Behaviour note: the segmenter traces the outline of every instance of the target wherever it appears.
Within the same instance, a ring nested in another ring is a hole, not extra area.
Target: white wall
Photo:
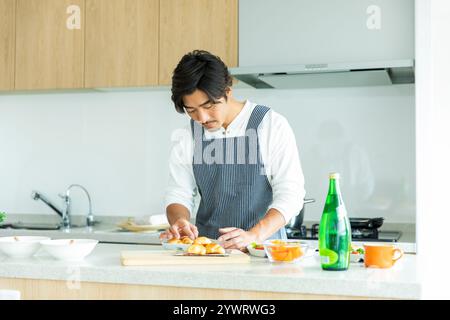
[[[416,121],[417,133],[417,249],[419,260],[419,270],[422,282],[424,299],[450,299],[450,278],[446,267],[450,264],[450,257],[448,253],[449,213],[448,199],[450,175],[449,165],[450,161],[450,95],[449,91],[450,85],[450,41],[447,33],[450,28],[450,2],[446,0],[416,0],[416,36],[417,70],[417,117]]]
[[[170,135],[174,129],[187,124],[187,116],[176,114],[170,100],[170,91],[166,90],[69,93],[52,93],[0,95],[0,209],[13,213],[51,213],[42,203],[31,201],[30,194],[33,189],[39,190],[59,204],[58,193],[62,193],[70,183],[82,183],[92,194],[95,215],[136,215],[162,213],[164,188],[167,180],[167,159],[170,148]],[[307,197],[316,198],[317,203],[306,208],[306,220],[319,220],[327,190],[327,172],[341,171],[343,193],[350,216],[384,216],[391,222],[415,222],[415,184],[414,85],[386,87],[296,90],[261,90],[235,89],[235,96],[241,99],[249,98],[255,102],[268,105],[287,117],[295,132],[306,180]],[[80,212],[86,209],[81,193],[74,191],[74,213]]]

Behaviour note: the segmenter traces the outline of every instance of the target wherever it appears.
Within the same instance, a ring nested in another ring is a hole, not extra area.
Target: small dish
[[[364,248],[360,247],[357,248],[353,247],[350,253],[350,262],[355,263],[360,263],[364,262]]]
[[[249,245],[248,244],[247,249],[250,255],[263,258],[267,257],[267,255],[264,249],[264,245],[253,243]]]
[[[56,240],[47,240],[41,241],[41,245],[50,255],[56,259],[60,260],[69,261],[80,261],[82,260],[91,253],[98,243],[98,240],[88,239],[60,239]]]
[[[265,251],[268,257],[270,262],[293,263],[297,262],[303,259],[306,255],[308,249],[308,245],[298,240],[288,239],[276,239],[272,240],[265,240],[264,245]]]
[[[7,237],[0,237],[0,251],[6,255],[11,258],[28,258],[33,256],[41,247],[40,242],[44,240],[49,240],[49,237],[35,236],[11,236]]]

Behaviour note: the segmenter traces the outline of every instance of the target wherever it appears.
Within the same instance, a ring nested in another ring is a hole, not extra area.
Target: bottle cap
[[[329,176],[330,179],[338,179],[340,178],[340,174],[336,172],[332,172],[334,173],[330,173]]]

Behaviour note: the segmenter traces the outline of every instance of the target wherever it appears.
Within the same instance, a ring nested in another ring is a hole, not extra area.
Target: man
[[[224,247],[242,249],[252,242],[261,242],[269,238],[286,238],[285,226],[291,218],[300,212],[305,194],[304,181],[294,134],[285,118],[267,107],[255,104],[247,100],[242,102],[235,99],[232,93],[232,79],[225,64],[219,58],[205,51],[195,50],[182,58],[174,71],[172,82],[172,99],[178,112],[187,114],[191,119],[186,139],[178,139],[172,150],[169,163],[170,178],[166,196],[166,213],[171,227],[160,235],[161,239],[188,236],[193,239],[200,235],[216,239],[222,242]],[[196,217],[195,225],[189,221],[194,207],[194,193],[199,192],[201,198]]]

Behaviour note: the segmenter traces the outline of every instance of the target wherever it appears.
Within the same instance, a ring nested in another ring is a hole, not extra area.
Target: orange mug
[[[403,256],[403,250],[396,248],[392,245],[381,245],[371,244],[369,245],[364,245],[365,252],[364,257],[365,266],[375,268],[388,268],[392,267],[395,263],[397,261]]]

